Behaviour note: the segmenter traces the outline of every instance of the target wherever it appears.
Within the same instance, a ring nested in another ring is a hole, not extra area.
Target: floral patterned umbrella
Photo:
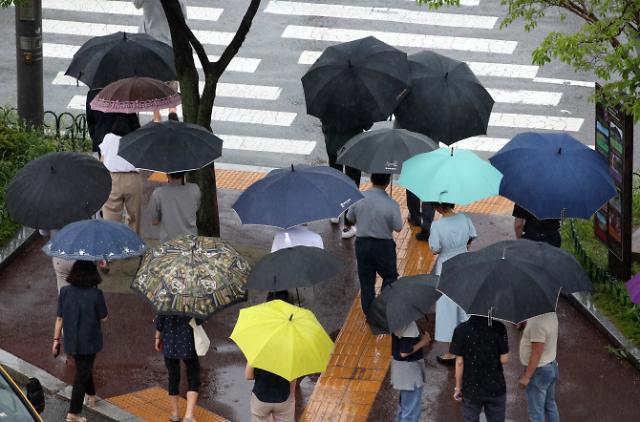
[[[131,288],[140,293],[150,301],[158,314],[173,315],[182,315],[205,319],[224,307],[246,299],[246,293],[244,286],[251,269],[250,263],[226,242],[218,238],[201,237],[185,235],[149,250],[145,255]]]

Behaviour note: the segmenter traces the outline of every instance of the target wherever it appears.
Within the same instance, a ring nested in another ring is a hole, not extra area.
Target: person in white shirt
[[[519,355],[521,364],[526,368],[519,381],[519,387],[526,390],[529,418],[531,422],[559,422],[560,418],[555,398],[555,390],[558,377],[558,365],[556,360],[558,331],[558,319],[556,312],[549,312],[527,320],[520,343]]]
[[[274,237],[271,250],[272,253],[278,250],[285,248],[297,246],[303,246],[316,247],[324,249],[323,241],[321,236],[307,228],[306,225],[299,225],[286,229],[280,230]]]
[[[102,155],[101,159],[111,174],[112,184],[111,194],[102,209],[104,219],[113,221],[122,222],[122,212],[126,209],[128,226],[139,235],[140,233],[140,225],[143,185],[142,177],[135,167],[117,154],[121,137],[138,128],[132,126],[127,118],[118,118],[113,124],[111,132],[105,135],[102,142],[99,146]]]

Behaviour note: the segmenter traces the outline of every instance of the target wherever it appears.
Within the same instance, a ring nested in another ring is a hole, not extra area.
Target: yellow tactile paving
[[[111,403],[120,408],[146,421],[167,421],[171,418],[169,397],[167,391],[159,387],[153,387],[151,388],[107,399]],[[201,407],[197,407],[194,413],[195,419],[199,422],[229,422],[228,420]],[[179,404],[180,414],[184,414],[186,406],[186,400],[180,397]]]

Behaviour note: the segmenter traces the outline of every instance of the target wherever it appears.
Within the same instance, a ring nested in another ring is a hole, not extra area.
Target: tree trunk
[[[188,27],[179,4],[177,0],[160,0],[162,4],[170,28],[175,58],[176,69],[180,84],[183,114],[184,121],[200,125],[212,131],[211,122],[212,109],[215,101],[217,84],[221,76],[242,45],[251,26],[252,21],[259,8],[261,0],[251,0],[235,35],[220,57],[218,61],[210,63],[202,45]],[[213,163],[189,175],[189,180],[198,184],[202,194],[200,207],[197,216],[198,235],[219,237],[220,233],[220,223],[219,219],[215,170]],[[201,96],[198,89],[199,77],[193,58],[194,48],[202,65],[205,76],[205,86]]]

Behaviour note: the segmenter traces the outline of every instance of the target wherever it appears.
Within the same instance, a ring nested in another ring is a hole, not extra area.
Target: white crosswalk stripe
[[[510,41],[495,39],[476,38],[409,33],[333,28],[310,26],[288,25],[282,34],[282,38],[289,38],[321,41],[344,42],[350,41],[368,36],[373,36],[386,43],[398,47],[407,47],[427,49],[468,51],[492,53],[507,54],[512,54],[517,45],[517,41]]]
[[[123,15],[133,15],[142,16],[142,9],[136,9],[133,3],[121,1],[95,0],[42,0],[42,7],[44,9],[79,12],[112,14]],[[187,15],[189,20],[194,20],[217,21],[222,13],[223,9],[218,8],[187,6]]]
[[[523,65],[503,63],[475,62],[470,61],[466,61],[472,71],[478,76],[531,79],[535,77],[538,71],[538,66],[532,65]],[[301,52],[298,60],[298,64],[312,65],[322,53],[321,51],[315,51],[305,50]]]
[[[225,107],[213,106],[212,121],[220,121],[240,123],[265,125],[274,126],[291,126],[298,113],[276,111],[255,109],[251,109],[231,107]],[[66,108],[78,110],[85,110],[86,106],[86,95],[74,95]],[[181,113],[180,106],[177,110]]]
[[[384,7],[372,7],[324,4],[271,0],[263,11],[267,13],[285,15],[314,16],[380,21],[450,27],[492,29],[499,18],[492,16],[470,15],[421,11]]]
[[[49,33],[84,36],[102,36],[111,34],[115,32],[123,32],[138,33],[138,27],[129,25],[106,24],[85,22],[74,22],[62,20],[42,19],[42,30]],[[204,44],[223,45],[229,45],[235,33],[203,30],[193,30],[194,35]]]
[[[241,98],[261,100],[277,100],[282,92],[282,88],[275,86],[269,86],[244,84],[222,83],[217,84],[216,94],[222,97]],[[52,85],[58,85],[77,86],[75,85],[85,86],[83,83],[72,77],[65,75],[60,71],[52,81]],[[201,93],[205,83],[201,81],[198,85]]]
[[[44,57],[71,59],[80,47],[81,46],[74,45],[51,43],[43,43],[43,53]],[[236,72],[255,73],[262,59],[240,57],[236,56],[231,61],[228,68],[229,71]],[[198,58],[194,54],[194,60],[197,68],[202,68]],[[215,61],[219,59],[219,56],[212,55],[208,55],[209,61]]]

